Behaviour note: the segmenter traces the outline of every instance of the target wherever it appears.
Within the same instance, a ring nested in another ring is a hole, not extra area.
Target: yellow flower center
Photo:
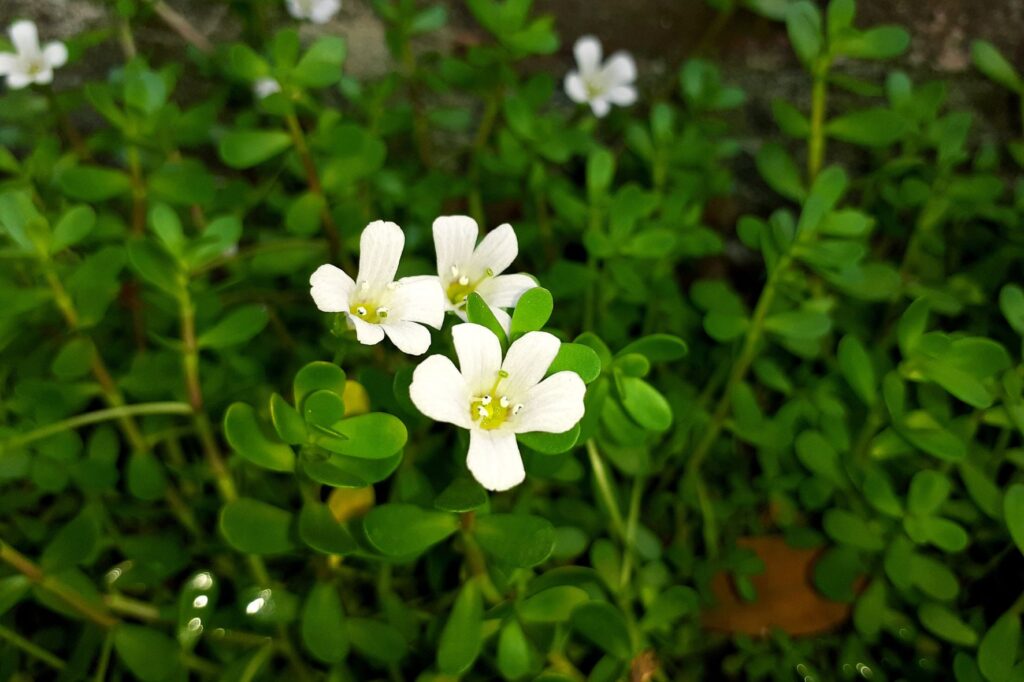
[[[470,294],[474,292],[481,283],[486,279],[494,276],[493,270],[488,268],[483,276],[476,280],[471,280],[469,276],[465,274],[456,266],[452,266],[451,271],[451,278],[446,289],[446,296],[453,305],[457,307],[461,307],[465,305]]]
[[[355,316],[369,323],[376,324],[381,324],[388,316],[390,311],[386,306],[382,306],[372,302],[364,302],[355,304],[350,307],[350,313]]]
[[[520,403],[512,404],[511,399],[506,395],[498,395],[497,390],[501,381],[508,377],[508,373],[501,369],[490,390],[481,396],[472,398],[469,407],[472,421],[478,422],[479,427],[485,430],[493,430],[502,426],[512,416],[518,415],[524,406]]]

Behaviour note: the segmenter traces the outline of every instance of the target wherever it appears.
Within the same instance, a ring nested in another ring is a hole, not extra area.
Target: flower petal
[[[320,24],[324,24],[328,22],[337,14],[341,7],[341,0],[314,0],[313,6],[309,13],[309,18],[313,23]]]
[[[509,374],[501,384],[500,392],[508,395],[515,402],[525,402],[526,393],[541,381],[557,354],[561,343],[555,336],[546,332],[529,332],[510,345],[501,368]]]
[[[445,309],[445,297],[439,279],[433,276],[414,276],[400,279],[390,300],[392,317],[399,320],[406,320],[426,324],[438,329],[443,325]]]
[[[455,348],[459,361],[460,370],[471,392],[477,393],[489,390],[494,383],[501,366],[501,345],[495,334],[485,327],[471,323],[456,325],[451,329]]]
[[[47,44],[43,50],[43,57],[51,68],[59,68],[66,64],[68,57],[68,50],[64,43],[55,41]]]
[[[584,415],[584,405],[585,385],[579,375],[570,371],[561,371],[547,378],[529,390],[522,400],[523,408],[519,414],[514,417],[513,428],[517,433],[532,432],[562,433],[572,428]]]
[[[9,33],[12,42],[19,55],[24,56],[35,56],[40,53],[40,49],[36,24],[28,20],[20,20],[11,25]]]
[[[505,332],[506,336],[510,334],[511,316],[506,311],[500,308],[488,306],[489,308],[499,324]]]
[[[569,99],[577,103],[583,103],[587,102],[588,95],[586,86],[584,80],[577,71],[570,71],[567,75],[564,81],[564,90]]]
[[[356,332],[357,340],[364,345],[374,345],[380,342],[385,336],[384,331],[381,325],[369,323],[351,314],[346,314]]]
[[[345,312],[349,310],[351,294],[354,289],[355,284],[349,276],[337,267],[326,263],[320,267],[310,276],[311,294],[318,308],[324,312]]]
[[[399,350],[410,355],[421,355],[428,350],[431,340],[430,334],[426,327],[411,321],[400,320],[393,322],[389,321],[381,326],[384,332]]]
[[[613,88],[606,94],[606,98],[612,103],[621,106],[629,106],[635,103],[637,99],[637,93],[636,88],[631,85],[620,85]]]
[[[605,64],[603,68],[603,74],[606,82],[609,86],[624,85],[631,84],[636,80],[637,74],[636,64],[632,56],[628,52],[620,51],[612,55]]]
[[[18,70],[8,73],[6,77],[6,83],[9,89],[19,89],[24,88],[32,83],[32,79],[26,72]]]
[[[360,259],[357,279],[359,283],[366,282],[372,287],[381,287],[393,281],[397,270],[404,246],[404,234],[399,226],[392,222],[376,221],[369,224],[362,233],[360,241]]]
[[[437,256],[437,263],[438,273],[443,282],[451,279],[451,268],[454,266],[461,269],[469,265],[478,236],[479,228],[475,220],[467,216],[442,216],[435,220],[432,227],[435,249]]]
[[[415,406],[426,416],[436,421],[453,424],[462,428],[469,429],[473,426],[469,411],[471,394],[463,377],[450,359],[441,355],[432,355],[418,365],[414,371],[410,391],[410,396]]]
[[[489,269],[492,277],[501,273],[508,268],[518,254],[518,244],[515,232],[511,225],[506,223],[488,233],[481,241],[472,255],[471,265],[472,273],[470,278],[477,279],[486,275]]]
[[[492,307],[498,307],[505,308],[514,307],[523,293],[530,289],[538,286],[536,281],[528,275],[522,274],[513,274],[511,275],[504,275],[484,280],[477,288],[477,293]]]
[[[470,432],[470,443],[467,458],[467,465],[476,480],[487,489],[493,491],[505,491],[521,483],[525,478],[525,471],[514,433],[502,430],[490,431],[474,428]]]
[[[603,96],[594,98],[590,101],[590,105],[595,117],[602,118],[608,114],[611,107],[609,101]]]
[[[33,80],[34,83],[43,85],[50,84],[53,79],[53,69],[47,67],[40,70],[34,75]]]
[[[579,37],[574,46],[574,54],[580,73],[585,75],[599,70],[601,66],[602,52],[602,47],[600,42],[596,37],[589,35]]]

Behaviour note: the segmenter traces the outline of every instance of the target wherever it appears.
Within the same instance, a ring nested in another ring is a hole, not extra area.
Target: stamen
[[[394,281],[387,284],[386,287],[387,290],[392,291],[396,290],[399,286],[399,282],[394,282]]]
[[[367,314],[367,309],[363,306],[358,306],[356,310],[357,314],[360,316],[366,316]]]
[[[509,373],[505,370],[501,369],[498,373],[499,377],[503,378],[507,378],[509,377]]]
[[[468,285],[470,280],[469,280],[468,276],[464,275],[462,275],[458,280],[459,285],[463,286],[467,286]]]
[[[477,412],[480,418],[486,418],[489,416],[489,412],[486,408],[482,406],[477,406]]]
[[[487,406],[491,404],[492,400],[492,399],[491,395],[487,394],[482,397],[481,401],[480,401],[482,405]]]
[[[360,285],[361,290],[364,291],[368,291],[370,287],[369,283],[367,281],[363,281]]]
[[[501,407],[506,409],[509,407],[510,403],[508,396],[502,396],[500,399],[499,403]]]
[[[518,415],[520,412],[524,407],[523,403],[518,403],[513,407],[512,412],[513,415]]]
[[[452,277],[458,277],[459,273],[457,266],[453,265],[452,265],[450,269],[450,270]]]
[[[383,319],[387,318],[390,310],[386,307],[382,306],[376,309],[376,313],[379,318]]]
[[[495,273],[494,273],[493,269],[487,267],[486,272],[486,273],[488,277],[494,277]]]

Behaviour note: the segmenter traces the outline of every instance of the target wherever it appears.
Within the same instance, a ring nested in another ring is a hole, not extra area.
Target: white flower
[[[11,24],[9,35],[16,51],[15,53],[0,52],[0,76],[5,76],[9,89],[20,89],[32,84],[48,84],[52,82],[54,69],[61,67],[67,62],[68,54],[66,46],[60,42],[51,42],[41,48],[36,25],[27,19]]]
[[[475,478],[487,489],[497,491],[506,490],[524,481],[525,473],[516,438],[516,433],[535,432],[562,433],[572,428],[584,415],[585,384],[575,372],[563,371],[543,379],[561,345],[557,338],[546,332],[529,332],[510,345],[503,362],[498,338],[484,326],[466,323],[453,326],[453,338],[460,369],[447,357],[439,355],[430,356],[415,369],[410,390],[411,400],[423,414],[435,420],[450,423],[471,431],[467,465]]]
[[[399,226],[391,222],[377,221],[368,225],[361,234],[359,268],[356,282],[338,268],[329,264],[320,266],[310,278],[311,294],[320,311],[345,313],[361,344],[372,345],[379,343],[386,334],[401,351],[414,355],[423,354],[430,347],[430,334],[423,324],[438,328],[442,326],[445,312],[442,292],[435,276],[406,277],[395,282],[394,278],[404,246],[404,235]]]
[[[264,99],[273,94],[281,92],[281,87],[279,83],[276,79],[269,77],[265,77],[257,80],[253,85],[253,91],[257,98]]]
[[[571,71],[567,76],[564,83],[565,92],[571,100],[580,104],[588,103],[596,117],[603,117],[609,112],[611,105],[626,106],[633,104],[637,98],[637,93],[633,84],[637,76],[635,63],[631,55],[625,51],[616,52],[602,65],[602,46],[598,39],[592,36],[583,36],[575,42],[574,51],[578,70]]]
[[[517,239],[511,224],[504,224],[487,234],[478,246],[476,242],[479,230],[476,221],[467,216],[448,216],[437,218],[432,225],[439,278],[444,291],[446,308],[466,320],[466,304],[469,294],[475,292],[483,298],[507,332],[511,318],[502,308],[514,307],[523,293],[538,284],[526,274],[502,275],[519,253]]]
[[[328,22],[341,10],[341,0],[286,0],[287,9],[293,18],[301,20],[307,20],[317,24],[324,24]]]

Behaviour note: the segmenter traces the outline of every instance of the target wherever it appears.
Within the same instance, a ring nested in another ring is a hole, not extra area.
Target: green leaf
[[[461,513],[476,510],[487,504],[488,498],[486,490],[475,480],[468,478],[457,478],[442,491],[434,500],[434,507],[442,511]]]
[[[149,212],[149,223],[152,230],[157,236],[164,248],[176,258],[180,260],[186,244],[186,240],[180,220],[174,210],[164,204],[156,204]]]
[[[756,162],[757,168],[762,178],[771,188],[779,194],[798,203],[805,198],[807,193],[801,173],[796,163],[786,150],[781,145],[774,143],[767,143],[761,147],[756,156]]]
[[[905,136],[907,129],[906,120],[896,112],[883,108],[873,108],[854,112],[837,117],[828,122],[825,128],[827,134],[835,139],[862,146],[875,148],[886,147],[896,143]]]
[[[585,383],[590,383],[600,376],[602,365],[600,358],[592,348],[580,343],[562,343],[557,354],[548,371],[549,375],[561,371],[572,371],[580,375]]]
[[[794,310],[770,315],[765,319],[764,326],[766,330],[794,342],[818,340],[831,330],[832,322],[828,315],[819,311],[807,310]]]
[[[493,514],[477,518],[474,528],[474,534],[481,547],[501,563],[518,568],[529,568],[543,563],[551,554],[554,548],[555,538],[555,530],[550,522],[541,517],[522,514]]]
[[[901,317],[897,329],[897,338],[899,346],[904,357],[912,356],[927,328],[929,311],[927,300],[919,297],[909,305]]]
[[[252,304],[237,308],[222,319],[212,328],[199,335],[198,342],[199,347],[220,349],[238,345],[250,341],[265,328],[269,320],[269,316],[265,306],[258,304]]]
[[[325,582],[317,582],[310,591],[304,604],[301,616],[301,635],[304,646],[314,658],[323,663],[332,664],[342,661],[347,655],[349,646],[342,604],[336,588],[333,584]]]
[[[647,358],[652,364],[676,361],[686,356],[689,350],[686,342],[676,336],[669,334],[652,334],[633,341],[617,353],[617,357],[633,354],[638,354]]]
[[[846,484],[846,478],[840,467],[839,456],[835,448],[817,431],[810,430],[800,433],[795,442],[796,453],[801,463],[811,471],[837,486],[842,486]]]
[[[275,392],[270,399],[270,408],[271,420],[280,439],[286,443],[293,445],[305,444],[309,438],[305,423],[297,410]]]
[[[586,180],[588,196],[593,200],[597,199],[605,195],[610,186],[615,173],[615,158],[609,150],[598,146],[591,151],[587,159]]]
[[[823,520],[823,526],[828,535],[837,541],[865,551],[881,551],[884,547],[884,540],[878,528],[851,512],[840,508],[833,508],[826,511]]]
[[[314,549],[325,554],[342,555],[353,553],[358,549],[358,545],[345,526],[338,522],[326,505],[311,502],[303,506],[299,518],[298,533],[300,538],[308,545]]]
[[[801,0],[790,4],[787,8],[785,18],[790,41],[797,55],[805,64],[809,64],[815,60],[823,50],[822,18],[819,11],[812,3],[805,0]]]
[[[934,602],[927,602],[918,609],[918,616],[923,626],[938,637],[954,644],[966,647],[972,647],[976,645],[978,638],[974,630],[945,606]]]
[[[344,393],[346,382],[346,374],[341,368],[332,363],[317,361],[308,364],[301,368],[294,378],[293,387],[295,407],[301,409],[304,399],[311,393],[317,390],[329,390],[341,397]]]
[[[391,626],[373,619],[348,617],[345,621],[347,635],[353,649],[365,656],[377,662],[387,665],[395,664],[406,656],[408,652],[408,644],[400,632]]]
[[[509,620],[503,625],[499,635],[498,643],[497,662],[499,670],[505,679],[510,680],[520,679],[528,675],[533,667],[533,657],[529,641],[518,621],[513,618]]]
[[[912,479],[907,499],[908,510],[913,514],[922,515],[927,515],[935,513],[947,499],[952,489],[952,484],[948,476],[940,472],[929,469],[925,469],[916,473]]]
[[[411,504],[386,504],[373,508],[362,521],[367,538],[374,547],[387,556],[404,557],[419,554],[447,538],[458,529],[458,518],[452,514],[426,510]]]
[[[345,416],[345,406],[343,398],[330,390],[318,390],[307,396],[303,403],[302,417],[309,426],[317,426],[328,429]]]
[[[856,31],[845,34],[834,42],[832,46],[834,53],[860,59],[884,60],[896,57],[904,53],[910,44],[910,34],[900,26],[879,26],[865,31]]]
[[[1012,675],[1014,664],[1017,659],[1021,633],[1020,615],[1012,611],[1007,611],[986,633],[978,646],[977,662],[981,672],[989,682],[1010,682],[1014,679]]]
[[[620,660],[628,660],[633,653],[628,630],[621,612],[608,602],[593,601],[579,605],[573,612],[571,619],[574,630],[582,635],[606,653]]]
[[[219,525],[222,534],[230,545],[241,552],[260,555],[271,554],[282,554],[292,550],[291,527],[293,517],[291,513],[258,500],[242,497],[229,502],[221,509]]]
[[[81,205],[72,208],[63,215],[54,227],[52,240],[50,244],[50,253],[55,254],[76,244],[90,234],[96,223],[96,215],[94,210],[88,206]]]
[[[848,180],[846,173],[837,166],[829,166],[822,171],[813,182],[798,223],[797,230],[798,235],[808,234],[817,232],[826,216],[833,210],[846,191]]]
[[[519,614],[523,621],[529,623],[557,623],[569,620],[575,608],[581,604],[591,601],[589,594],[581,588],[569,585],[562,585],[545,589],[523,600],[518,609]]]
[[[287,211],[285,222],[288,231],[295,234],[307,236],[315,234],[321,228],[321,219],[327,202],[321,194],[312,192],[307,192],[292,202]]]
[[[142,682],[164,682],[177,679],[180,673],[179,647],[175,641],[161,632],[147,627],[125,624],[120,624],[113,631],[113,646],[119,658],[133,675]]]
[[[542,329],[550,317],[553,309],[553,300],[549,290],[539,287],[535,287],[523,293],[516,305],[511,321],[510,330],[511,337],[515,338],[525,333]]]
[[[320,88],[327,87],[335,83],[342,77],[342,65],[346,56],[346,43],[342,38],[334,36],[326,36],[318,39],[303,56],[292,72],[292,77],[298,85],[309,88]]]
[[[490,308],[479,294],[473,292],[468,295],[466,310],[469,322],[481,325],[487,328],[499,339],[503,352],[507,347],[508,343],[508,339],[501,325]]]
[[[1003,509],[1006,522],[1011,537],[1020,551],[1024,554],[1024,484],[1016,483],[1009,487],[1004,496],[1004,504]]]
[[[291,447],[286,444],[273,441],[265,436],[257,420],[255,410],[249,405],[242,403],[234,403],[227,410],[224,420],[224,430],[226,439],[234,451],[253,464],[273,471],[286,472],[294,471],[295,463],[295,454]]]
[[[971,55],[975,66],[986,76],[997,83],[1017,93],[1024,91],[1024,83],[1015,69],[1000,52],[997,47],[988,41],[979,40],[973,42],[971,46]]]
[[[230,168],[241,169],[250,168],[270,159],[289,148],[292,143],[291,137],[286,133],[281,131],[257,130],[230,130],[219,140],[218,149],[221,158]]]
[[[831,0],[828,5],[827,10],[827,26],[830,42],[851,28],[854,20],[856,8],[855,0]]]
[[[844,377],[857,396],[868,406],[874,405],[877,400],[877,383],[874,368],[869,355],[859,339],[851,335],[845,335],[838,344],[837,357],[840,369]]]
[[[62,171],[57,177],[57,184],[63,193],[74,199],[90,202],[104,201],[128,193],[131,189],[131,180],[128,175],[122,172],[100,167],[82,165],[68,168]]]
[[[470,670],[480,653],[482,646],[483,603],[481,593],[476,581],[472,579],[465,582],[454,603],[449,617],[442,631],[438,645],[437,658],[438,667],[443,673],[454,676],[459,676]]]
[[[99,547],[102,532],[100,520],[91,507],[87,507],[58,531],[47,545],[40,559],[40,565],[44,571],[55,573],[79,564],[89,563],[94,559]]]
[[[393,415],[382,413],[370,413],[340,420],[330,427],[333,432],[339,434],[342,438],[326,436],[316,439],[317,444],[335,453],[358,458],[379,460],[390,458],[402,449],[408,439],[408,432],[403,422]]]
[[[1013,284],[1007,284],[1000,290],[999,303],[1000,309],[1012,328],[1020,335],[1024,336],[1024,289],[1017,285]]]
[[[581,432],[581,427],[579,422],[567,431],[562,433],[531,432],[517,434],[517,439],[525,446],[542,454],[555,455],[569,451],[578,443]]]
[[[67,380],[79,378],[88,373],[91,369],[95,351],[92,341],[86,336],[70,339],[61,349],[51,365],[51,372],[60,379]]]
[[[179,270],[178,266],[164,250],[150,241],[136,240],[128,243],[127,248],[129,260],[134,270],[146,281],[172,296],[178,296],[181,290],[182,283],[178,277]]]
[[[27,576],[17,574],[0,579],[0,615],[5,614],[25,597],[29,592],[32,585]]]
[[[148,501],[154,501],[162,498],[165,494],[168,484],[166,473],[162,464],[151,452],[141,452],[131,456],[128,463],[127,479],[129,492],[138,499]]]
[[[665,397],[651,385],[642,379],[630,377],[622,377],[617,383],[621,388],[621,397],[623,406],[628,414],[641,426],[650,431],[661,432],[668,430],[671,426],[673,419],[672,409]]]

